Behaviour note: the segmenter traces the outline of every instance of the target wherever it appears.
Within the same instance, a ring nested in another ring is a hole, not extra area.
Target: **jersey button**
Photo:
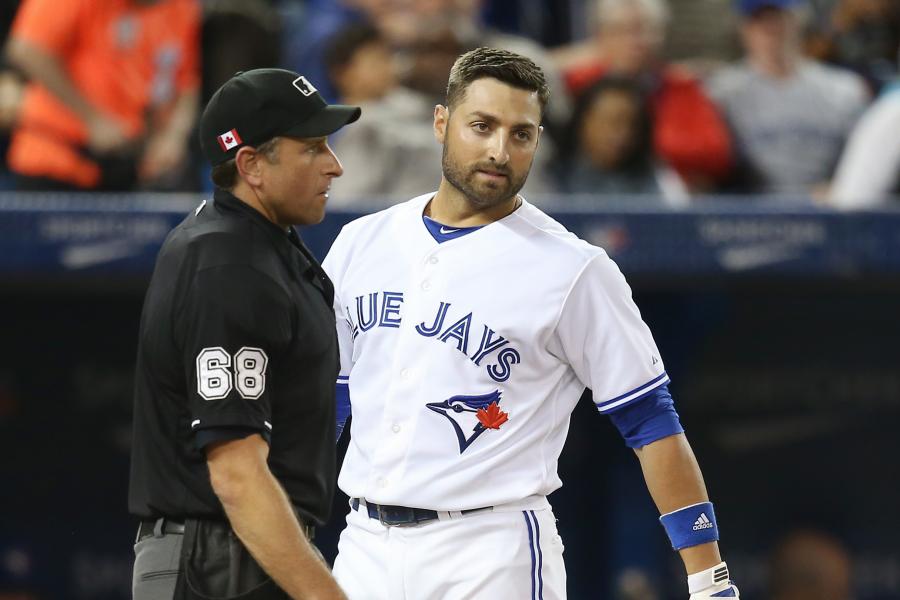
[[[430,289],[431,287],[431,285],[430,281],[427,280],[421,283],[421,289],[425,290],[426,291]]]
[[[377,487],[382,488],[386,487],[387,485],[387,480],[379,477],[376,481],[376,483]]]
[[[400,371],[400,375],[402,379],[408,379],[409,375],[409,370],[407,369],[403,369]]]
[[[428,261],[431,264],[437,264],[439,261],[438,257],[434,256],[431,256]]]
[[[395,434],[400,432],[401,431],[401,427],[400,425],[395,423],[392,427],[392,430]]]

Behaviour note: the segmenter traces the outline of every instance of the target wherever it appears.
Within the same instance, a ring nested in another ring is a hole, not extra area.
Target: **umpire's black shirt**
[[[130,511],[141,518],[170,517],[224,518],[224,510],[212,489],[203,446],[211,441],[258,432],[270,443],[269,467],[306,523],[321,525],[327,520],[335,482],[334,388],[339,366],[331,282],[292,229],[287,232],[226,191],[217,190],[213,202],[201,205],[169,234],[158,257],[141,316],[136,374],[132,459],[129,498]]]

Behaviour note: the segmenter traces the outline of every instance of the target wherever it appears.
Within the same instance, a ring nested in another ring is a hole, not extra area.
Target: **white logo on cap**
[[[305,96],[310,96],[318,90],[302,75],[296,79],[292,82],[295,88],[296,88]]]

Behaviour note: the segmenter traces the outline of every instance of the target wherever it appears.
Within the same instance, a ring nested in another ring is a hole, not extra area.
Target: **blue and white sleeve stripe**
[[[669,383],[670,379],[665,371],[662,374],[642,385],[614,398],[599,402],[594,401],[600,413],[604,413],[644,396],[661,386]]]

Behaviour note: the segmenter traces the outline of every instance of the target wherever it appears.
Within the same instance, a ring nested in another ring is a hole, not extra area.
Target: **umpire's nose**
[[[331,147],[326,143],[328,155],[327,167],[325,173],[328,176],[333,177],[339,177],[345,172],[338,158]]]

